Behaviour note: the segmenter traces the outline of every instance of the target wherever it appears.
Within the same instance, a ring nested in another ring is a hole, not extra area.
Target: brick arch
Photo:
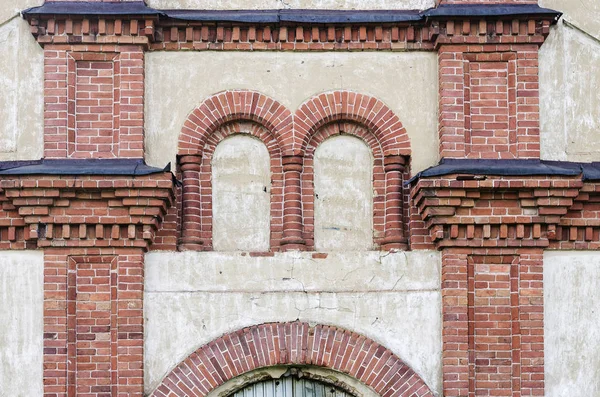
[[[230,90],[218,93],[206,99],[188,115],[180,134],[178,146],[178,156],[200,154],[209,136],[222,125],[228,122],[238,120],[249,120],[262,125],[272,133],[280,147],[287,141],[291,141],[292,135],[292,113],[284,106],[275,100],[256,91],[244,90]]]
[[[380,144],[373,134],[363,125],[344,120],[337,122],[332,122],[324,125],[313,134],[304,151],[304,167],[302,177],[302,203],[306,209],[303,213],[304,239],[309,250],[314,249],[314,205],[315,201],[314,190],[314,157],[316,150],[320,144],[331,137],[341,135],[349,135],[357,137],[368,146],[373,157],[372,172],[372,185],[375,192],[373,199],[373,242],[376,247],[380,244],[385,232],[385,197],[386,193],[384,161],[383,150]]]
[[[256,325],[227,334],[203,346],[191,354],[167,375],[151,396],[156,397],[201,397],[235,377],[259,368],[280,365],[308,365],[324,367],[347,374],[357,379],[384,397],[433,397],[434,395],[422,379],[398,357],[389,350],[369,338],[338,327],[323,325],[312,326],[304,322],[287,322]]]
[[[294,150],[304,152],[313,135],[323,126],[334,121],[344,120],[352,121],[363,125],[372,132],[381,145],[385,156],[396,155],[409,156],[411,153],[409,137],[397,115],[379,99],[366,95],[348,91],[333,91],[320,94],[303,103],[294,114]]]
[[[271,179],[270,236],[270,249],[278,249],[282,237],[283,219],[283,179],[281,150],[273,134],[268,129],[257,123],[249,121],[234,121],[223,124],[208,137],[202,152],[200,172],[200,191],[201,225],[203,240],[203,249],[212,250],[212,161],[217,145],[227,138],[234,135],[247,135],[259,139],[266,147],[269,155]]]

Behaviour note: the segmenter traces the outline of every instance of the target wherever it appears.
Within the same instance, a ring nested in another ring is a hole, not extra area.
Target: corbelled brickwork
[[[418,375],[386,348],[363,336],[337,327],[322,325],[311,326],[305,322],[264,324],[243,329],[224,336],[200,348],[185,359],[181,364],[171,371],[152,395],[156,397],[203,396],[234,377],[257,368],[279,365],[314,365],[328,368],[345,373],[361,381],[383,397],[406,396],[434,396]]]

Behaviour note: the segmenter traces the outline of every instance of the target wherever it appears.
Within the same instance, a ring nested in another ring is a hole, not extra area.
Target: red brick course
[[[190,355],[168,374],[151,396],[155,397],[196,396],[203,396],[234,377],[255,369],[277,365],[310,365],[328,368],[345,373],[361,381],[383,397],[404,396],[433,396],[431,391],[418,375],[389,350],[375,342],[359,334],[332,326],[320,325],[313,326],[300,322],[272,323],[253,326],[225,335],[200,348]]]

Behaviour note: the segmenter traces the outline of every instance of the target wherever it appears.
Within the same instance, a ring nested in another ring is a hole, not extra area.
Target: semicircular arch
[[[361,124],[367,128],[375,137],[383,149],[385,156],[394,155],[409,156],[411,152],[409,137],[398,116],[386,105],[380,99],[363,94],[342,90],[325,92],[311,98],[302,104],[294,114],[294,143],[297,150],[304,151],[314,135],[325,125],[337,121],[350,121]]]
[[[206,99],[189,114],[181,130],[178,145],[178,156],[201,154],[207,141],[212,134],[224,124],[232,121],[243,120],[255,122],[265,127],[275,138],[280,148],[286,139],[290,139],[293,133],[292,114],[286,107],[277,101],[259,92],[247,90],[228,90],[213,95]]]

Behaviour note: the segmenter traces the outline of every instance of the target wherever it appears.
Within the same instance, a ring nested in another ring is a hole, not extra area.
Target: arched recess
[[[305,208],[303,222],[305,229],[305,236],[308,250],[316,247],[314,238],[315,230],[315,214],[314,210],[316,205],[315,178],[314,168],[315,164],[315,154],[323,142],[337,136],[348,135],[358,138],[370,149],[373,160],[371,165],[372,169],[372,183],[370,188],[373,192],[372,203],[372,230],[372,243],[379,244],[384,236],[385,226],[385,176],[383,152],[379,143],[375,138],[364,126],[351,122],[342,121],[330,123],[320,128],[312,138],[306,148],[304,158],[304,167],[302,183],[302,201]]]
[[[320,325],[312,326],[303,322],[290,322],[286,323],[270,323],[253,326],[225,335],[196,350],[168,374],[151,396],[156,397],[203,397],[213,390],[235,377],[256,369],[281,365],[306,365],[323,367],[346,374],[358,380],[372,389],[382,397],[434,397],[433,393],[419,376],[398,357],[389,350],[370,339],[356,333],[333,326]]]
[[[314,178],[311,161],[316,145],[327,137],[337,133],[348,133],[360,137],[370,146],[374,157],[373,173],[374,205],[373,223],[375,244],[384,249],[407,249],[406,228],[408,194],[403,188],[403,181],[409,177],[410,143],[408,135],[397,115],[381,101],[369,96],[348,91],[334,91],[323,93],[310,99],[301,105],[294,115],[294,151],[305,154],[305,164],[302,177],[302,198],[307,212],[303,215],[304,231],[303,236],[308,246],[314,246],[314,220],[311,203],[314,203],[312,184]]]
[[[271,247],[278,246],[282,236],[283,198],[281,148],[285,141],[292,141],[292,113],[278,102],[260,93],[246,90],[235,90],[218,93],[207,99],[190,113],[181,131],[178,150],[179,170],[183,182],[181,207],[182,217],[181,237],[179,243],[179,249],[211,250],[212,226],[211,188],[210,179],[211,172],[210,159],[216,146],[223,138],[235,133],[244,133],[252,135],[261,140],[266,146],[270,154],[272,179],[271,188]]]

